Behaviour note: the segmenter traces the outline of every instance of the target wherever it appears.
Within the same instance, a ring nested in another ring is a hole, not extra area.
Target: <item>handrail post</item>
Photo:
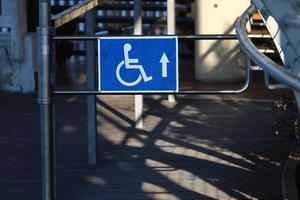
[[[175,35],[176,33],[176,15],[175,0],[167,0],[167,34],[170,35]],[[176,102],[175,95],[168,95],[168,101],[171,102]]]
[[[91,165],[95,165],[97,161],[96,162],[96,158],[97,152],[96,154],[97,147],[96,142],[97,144],[97,125],[96,120],[97,122],[96,103],[96,96],[94,95],[88,95],[87,98],[87,123],[88,145],[88,163]],[[87,68],[86,66],[87,74],[87,87],[90,91],[95,89],[95,72],[94,68],[95,64],[95,45],[93,41],[87,41],[86,44],[86,62]],[[86,14],[86,34],[89,36],[93,36],[95,28],[94,27],[95,18],[95,14],[94,10],[92,10],[87,13]]]
[[[39,81],[39,87],[38,88],[39,92],[38,101],[40,105],[40,120],[41,142],[41,162],[42,192],[42,200],[55,200],[56,196],[55,191],[55,139],[54,132],[53,113],[54,105],[53,107],[52,90],[51,60],[51,34],[52,30],[51,28],[50,11],[51,9],[50,4],[50,0],[39,0],[39,23],[38,32],[39,36],[38,49]]]
[[[142,4],[141,0],[134,0],[134,35],[142,35]],[[136,95],[134,96],[135,100],[135,127],[140,129],[143,128],[143,121],[142,117],[143,113],[143,95]]]

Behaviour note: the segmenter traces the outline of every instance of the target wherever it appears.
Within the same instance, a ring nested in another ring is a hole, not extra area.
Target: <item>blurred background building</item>
[[[31,92],[36,90],[36,74],[37,70],[36,45],[36,28],[38,24],[38,0],[0,0],[0,90],[12,92]],[[245,77],[244,56],[239,48],[238,41],[194,41],[190,40],[180,42],[179,53],[180,78],[182,82],[220,83],[241,81]],[[237,1],[211,1],[177,0],[176,5],[176,34],[181,35],[206,34],[235,34],[234,26],[237,18],[250,4],[250,0]],[[95,34],[102,35],[133,35],[133,1],[123,0],[109,1],[99,6],[95,12]],[[167,2],[162,0],[143,1],[143,35],[167,35]],[[83,70],[67,71],[66,64],[73,57],[73,64],[77,62],[74,58],[85,56],[85,44],[80,42],[56,42],[56,53],[57,79],[58,83],[66,83],[71,81],[72,73],[81,73],[85,76]],[[55,35],[85,35],[85,18],[82,16],[55,30]],[[52,13],[56,14],[82,1],[74,0],[51,0]],[[252,40],[269,56],[276,59],[276,50],[268,39],[261,39],[257,37]],[[267,33],[259,18],[252,20],[251,29],[252,36],[258,33]],[[232,6],[229,10],[228,5]]]

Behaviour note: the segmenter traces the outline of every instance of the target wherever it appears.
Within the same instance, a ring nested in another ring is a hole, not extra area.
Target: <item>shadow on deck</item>
[[[178,98],[178,103],[170,103],[159,97],[145,98],[144,130],[137,130],[132,128],[133,120],[133,96],[105,96],[98,99],[97,107],[98,113],[98,164],[94,166],[87,166],[87,145],[86,136],[85,97],[57,97],[57,192],[58,200],[104,200],[165,199],[169,200],[186,199],[281,199],[281,174],[284,163],[294,140],[290,135],[283,133],[278,135],[274,134],[274,121],[282,117],[282,113],[278,112],[273,103],[266,101],[259,102],[217,99],[213,100]],[[1,125],[0,146],[0,197],[4,200],[33,200],[41,198],[40,184],[39,121],[38,107],[34,96],[2,95],[0,102],[1,113],[0,118]]]

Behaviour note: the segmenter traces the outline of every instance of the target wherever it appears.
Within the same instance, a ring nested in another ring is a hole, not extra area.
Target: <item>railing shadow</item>
[[[260,144],[259,138],[256,140],[250,137],[252,132],[255,138],[260,135],[252,131],[263,131],[263,136],[270,133],[269,127],[270,119],[260,118],[267,127],[255,130],[250,119],[254,116],[266,115],[272,113],[272,117],[277,117],[269,106],[261,105],[257,106],[245,103],[244,105],[234,102],[223,102],[219,105],[214,102],[201,104],[195,100],[179,100],[177,104],[170,105],[164,101],[145,98],[145,130],[137,130],[132,127],[133,112],[128,110],[131,106],[130,98],[120,100],[100,99],[98,110],[99,114],[98,121],[98,165],[89,169],[85,167],[74,167],[76,172],[65,172],[60,176],[67,180],[61,180],[59,185],[63,185],[70,177],[73,181],[69,185],[68,192],[60,186],[59,197],[66,199],[81,199],[77,196],[82,196],[95,199],[139,199],[217,199],[226,197],[235,199],[264,198],[264,194],[255,191],[255,187],[250,186],[259,184],[257,179],[263,176],[275,177],[274,172],[278,173],[280,169],[280,160],[275,153],[266,154],[260,145],[271,146],[266,144]],[[221,110],[227,114],[229,119],[223,116],[213,119]],[[276,187],[281,182],[277,179],[269,185]],[[270,139],[277,147],[279,141]],[[123,108],[115,110],[121,102]],[[283,153],[279,152],[281,158]],[[242,148],[241,145],[248,145]],[[217,106],[209,105],[213,103]],[[255,113],[251,110],[255,108]],[[249,139],[249,144],[245,141]],[[260,149],[255,149],[256,145]]]

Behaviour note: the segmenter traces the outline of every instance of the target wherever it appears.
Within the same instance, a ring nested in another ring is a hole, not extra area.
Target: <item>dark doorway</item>
[[[38,22],[39,4],[39,0],[27,0],[27,28],[28,32],[36,32],[36,27],[38,26]],[[1,3],[1,0],[0,1]]]

